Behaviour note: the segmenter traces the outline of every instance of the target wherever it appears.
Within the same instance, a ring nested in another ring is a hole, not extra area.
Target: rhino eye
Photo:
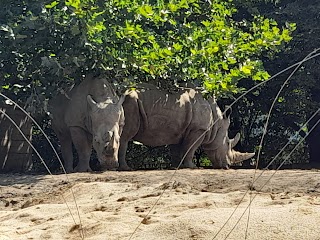
[[[106,134],[104,138],[105,140],[106,141],[110,141],[111,138],[110,135]]]
[[[109,141],[111,140],[113,136],[113,132],[112,131],[108,131],[105,135],[105,139]]]

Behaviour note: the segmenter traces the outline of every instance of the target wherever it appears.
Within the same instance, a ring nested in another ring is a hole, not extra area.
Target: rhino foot
[[[70,173],[74,172],[73,168],[64,168],[64,169],[66,173]]]
[[[124,166],[121,166],[116,170],[121,171],[133,171],[132,167],[131,169],[128,165]]]
[[[229,170],[230,168],[230,166],[228,165],[213,165],[212,168],[215,169],[220,169]]]
[[[196,169],[198,168],[195,164],[191,162],[192,163],[188,162],[190,163],[183,163],[185,164],[181,165],[181,168],[185,168]]]
[[[82,167],[78,165],[79,166],[75,167],[74,172],[92,172],[92,169],[89,167]]]
[[[169,165],[168,170],[176,170],[179,169],[175,166],[170,166]]]

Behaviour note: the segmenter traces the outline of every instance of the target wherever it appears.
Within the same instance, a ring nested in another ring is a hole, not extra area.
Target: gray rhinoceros
[[[72,142],[78,154],[79,162],[74,171],[91,171],[89,164],[90,157],[93,146],[97,153],[102,169],[114,169],[118,167],[118,153],[120,137],[124,123],[124,112],[122,106],[125,97],[118,98],[111,84],[104,78],[99,78],[86,77],[80,84],[67,93],[58,95],[49,101],[49,111],[52,118],[52,127],[60,141],[62,156],[64,160],[64,166],[67,172],[73,171],[73,163]]]
[[[172,157],[172,165],[176,168],[185,154],[183,167],[194,168],[195,166],[192,161],[196,150],[201,144],[215,168],[226,168],[232,163],[240,162],[252,157],[255,153],[241,153],[233,149],[239,139],[239,134],[233,139],[229,139],[228,134],[228,130],[230,123],[229,113],[223,115],[214,98],[208,101],[203,98],[201,94],[192,89],[187,89],[177,93],[169,93],[165,91],[158,90],[155,86],[148,84],[140,85],[138,90],[134,90],[128,93],[123,104],[125,115],[125,125],[120,139],[119,158],[119,170],[128,170],[129,168],[125,160],[128,143],[131,139],[138,141],[146,145],[153,146],[170,145]]]

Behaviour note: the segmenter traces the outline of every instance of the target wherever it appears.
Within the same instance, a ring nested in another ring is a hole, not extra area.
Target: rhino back
[[[66,131],[67,131],[67,126],[64,120],[66,111],[67,108],[70,100],[65,95],[61,94],[58,95],[49,101],[48,108],[50,115],[52,119],[52,126],[54,130],[58,133],[62,133]]]
[[[202,96],[191,89],[172,94],[165,91],[161,91],[156,89],[144,90],[138,91],[138,101],[140,101],[140,110],[142,117],[140,128],[134,139],[150,146],[158,146],[179,143],[191,130],[206,130],[209,124],[211,115],[210,106],[206,100],[204,100]]]

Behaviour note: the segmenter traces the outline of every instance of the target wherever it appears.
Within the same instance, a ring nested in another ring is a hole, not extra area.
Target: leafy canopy
[[[67,0],[63,2],[54,1],[45,6],[55,15],[60,17],[60,24],[67,24],[72,19],[77,19],[78,23],[72,27],[73,34],[85,34],[85,44],[96,57],[97,67],[117,73],[125,81],[130,83],[136,81],[147,81],[151,79],[161,80],[164,85],[172,86],[185,81],[204,86],[207,91],[220,95],[239,92],[241,90],[237,86],[238,81],[243,78],[251,78],[255,80],[266,80],[270,75],[263,69],[262,56],[270,56],[279,51],[284,44],[291,40],[291,33],[295,28],[295,24],[289,24],[283,28],[279,28],[276,21],[260,16],[254,16],[250,21],[246,19],[235,21],[233,16],[237,12],[231,1],[214,0],[210,1],[198,0],[159,0],[155,1],[129,0],[112,0],[108,1],[86,0]]]

